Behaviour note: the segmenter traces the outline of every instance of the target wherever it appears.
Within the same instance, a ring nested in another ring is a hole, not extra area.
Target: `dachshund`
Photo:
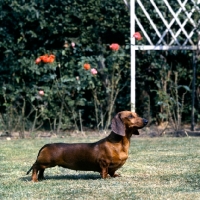
[[[37,158],[35,162],[32,166],[27,173],[27,176],[32,169],[32,181],[36,182],[39,180],[44,179],[44,169],[59,166],[73,170],[92,171],[99,172],[102,178],[107,178],[108,176],[115,177],[120,176],[114,172],[123,166],[126,161],[128,157],[128,152],[130,144],[130,139],[132,134],[139,135],[138,129],[143,128],[148,122],[146,119],[139,117],[136,113],[128,111],[122,111],[117,114],[112,120],[111,127],[111,133],[105,138],[93,143],[53,143],[44,145],[39,151]]]

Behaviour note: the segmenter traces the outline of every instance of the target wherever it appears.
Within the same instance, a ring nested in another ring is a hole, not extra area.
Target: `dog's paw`
[[[121,175],[116,173],[110,177],[115,177],[113,178],[117,177],[121,177]]]

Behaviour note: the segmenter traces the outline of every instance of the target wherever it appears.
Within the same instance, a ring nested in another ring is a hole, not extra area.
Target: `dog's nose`
[[[149,121],[143,118],[143,121],[144,125],[147,125],[148,122]]]

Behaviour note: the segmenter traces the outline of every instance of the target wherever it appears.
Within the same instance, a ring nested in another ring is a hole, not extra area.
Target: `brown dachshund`
[[[91,171],[95,171],[100,173],[102,178],[106,178],[108,174],[112,177],[119,176],[114,172],[117,170],[125,163],[128,157],[128,152],[130,144],[130,139],[132,134],[139,135],[138,129],[143,128],[148,122],[146,119],[138,117],[136,113],[128,111],[122,111],[117,114],[112,120],[111,128],[112,130],[110,134],[105,138],[101,140],[94,143],[74,143],[76,144],[57,143],[47,144],[42,147],[39,152],[36,161],[27,173],[28,175],[32,169],[32,181],[36,182],[39,179],[44,179],[44,170],[47,168],[58,166],[75,170]]]

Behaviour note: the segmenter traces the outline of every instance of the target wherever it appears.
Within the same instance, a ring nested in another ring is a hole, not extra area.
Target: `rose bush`
[[[65,130],[69,128],[77,129],[80,125],[80,112],[82,119],[83,125],[89,127],[106,127],[110,116],[115,112],[130,109],[130,17],[123,1],[77,0],[56,1],[58,0],[46,1],[36,0],[32,1],[12,0],[3,0],[1,4],[1,14],[0,21],[1,25],[0,38],[0,96],[1,128],[11,133],[15,130],[29,130],[33,131],[42,125],[46,129],[54,131]],[[178,71],[180,84],[189,84],[191,80],[191,56],[186,51],[180,52],[163,52],[137,51],[136,60],[136,107],[139,114],[151,116],[154,121],[160,111],[158,94],[166,84],[170,87],[169,74]],[[154,31],[150,28],[142,10],[138,6],[137,13],[138,19],[145,28],[154,43],[157,37]],[[190,95],[185,95],[187,105],[182,118],[188,120],[190,105]],[[152,19],[156,24],[158,30],[163,29],[161,21],[155,15]],[[151,16],[153,10],[149,1],[144,4]],[[166,12],[159,0],[154,0],[162,13]],[[173,0],[169,0],[176,10],[180,7]],[[90,69],[86,70],[82,67],[87,63],[90,64]],[[45,95],[41,97],[37,92],[41,90],[45,91]],[[140,40],[142,36],[137,34],[135,38]],[[191,1],[186,4],[191,9]],[[194,15],[198,18],[198,14],[195,10]],[[140,30],[140,27],[136,26],[136,30]],[[141,42],[145,44],[145,37]],[[181,18],[185,17],[180,13]]]

